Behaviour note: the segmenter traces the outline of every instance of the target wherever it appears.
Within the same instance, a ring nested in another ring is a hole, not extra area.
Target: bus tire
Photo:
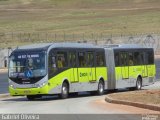
[[[141,90],[142,86],[142,79],[139,77],[138,76],[136,83],[136,90]]]
[[[69,87],[67,83],[65,81],[62,85],[61,93],[60,97],[62,98],[60,99],[66,99],[68,97],[69,91]]]
[[[101,79],[98,84],[98,90],[97,91],[98,95],[103,95],[104,93],[104,83]]]

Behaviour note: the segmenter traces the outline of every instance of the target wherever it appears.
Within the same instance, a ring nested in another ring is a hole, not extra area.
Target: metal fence
[[[99,45],[104,44],[124,44],[122,43],[131,44],[140,44],[146,47],[154,47],[156,54],[158,54],[160,49],[160,34],[139,34],[125,35],[119,34],[121,35],[109,35],[105,33],[101,33],[97,34],[93,33],[89,34],[88,33],[76,34],[71,34],[63,32],[64,33],[41,33],[37,32],[33,33],[12,32],[10,33],[0,33],[0,40],[1,48],[4,47],[6,48],[11,47],[15,47],[24,44],[32,43],[55,42],[83,42],[97,44]]]
[[[140,44],[146,47],[154,47],[155,51],[159,50],[160,48],[160,34],[141,34],[123,35],[110,35],[103,33],[97,34],[93,33],[89,34],[85,33],[79,34],[67,34],[64,32],[60,34],[56,33],[37,33],[39,32],[33,33],[28,33],[16,32],[13,32],[9,33],[0,33],[0,43],[1,45],[4,44],[8,46],[1,46],[0,48],[3,49],[1,48],[15,47],[21,45],[21,43],[27,44],[28,43],[32,43],[55,42],[81,42],[97,44],[99,45],[104,44]],[[17,46],[14,46],[15,45]]]
[[[89,34],[85,33],[81,34],[66,34],[64,31],[62,34],[54,33],[16,33],[18,32],[14,33],[13,32],[11,33],[0,33],[0,45],[1,43],[0,52],[0,68],[5,66],[6,61],[8,57],[8,55],[12,50],[13,49],[20,45],[25,44],[33,43],[60,42],[69,42],[90,43],[98,45],[109,44],[139,44],[146,47],[153,47],[155,51],[155,55],[156,54],[160,55],[160,34],[143,34],[125,35],[108,35],[104,33],[96,34],[93,33]]]

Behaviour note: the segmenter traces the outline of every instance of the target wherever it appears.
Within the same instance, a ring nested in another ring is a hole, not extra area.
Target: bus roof
[[[142,48],[143,46],[135,44],[107,44],[103,46],[106,48]]]
[[[141,45],[135,44],[107,44],[102,47],[106,48],[117,49],[123,49],[127,48],[128,49],[132,49],[137,48],[138,49],[145,48],[149,48],[149,47],[145,47]],[[151,48],[152,47],[150,47],[150,48]]]
[[[85,43],[75,43],[67,42],[65,43],[55,43],[50,46],[50,47],[55,48],[101,48],[93,44]]]
[[[50,48],[103,48],[99,46],[99,47],[95,45],[87,43],[75,43],[67,42],[63,42],[61,43],[40,43],[36,44],[26,45],[18,47],[17,48],[16,50],[15,48],[15,52],[20,51],[35,50],[43,50],[41,49],[46,50]]]

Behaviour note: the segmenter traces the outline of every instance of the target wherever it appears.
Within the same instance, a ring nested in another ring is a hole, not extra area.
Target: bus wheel
[[[61,96],[59,96],[63,99],[67,98],[68,96],[69,91],[69,87],[67,83],[65,81],[62,86],[61,92]]]
[[[140,77],[138,77],[137,80],[136,84],[136,88],[137,90],[141,90],[142,85],[142,81]]]
[[[97,90],[98,95],[103,95],[104,93],[104,82],[100,80],[98,84],[98,92]]]

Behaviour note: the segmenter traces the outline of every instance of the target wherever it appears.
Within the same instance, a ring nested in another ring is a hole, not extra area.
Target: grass
[[[111,12],[107,10],[56,10],[40,11],[8,11],[4,11],[0,13],[1,18],[0,19],[0,31],[7,32],[17,31],[30,32],[61,32],[66,31],[66,33],[79,33],[90,33],[94,32],[97,33],[104,32],[108,34],[121,33],[127,33],[125,34],[134,33],[140,33],[159,32],[160,30],[160,14],[159,9],[157,10],[158,9],[150,11],[146,10],[141,11],[137,10],[131,11],[115,11]]]
[[[120,34],[124,34],[129,35],[127,34],[142,33],[154,33],[152,32],[159,33],[160,31],[160,6],[159,8],[160,0],[0,0],[0,33],[17,32],[41,32],[62,33],[64,32],[68,34],[80,34],[87,33],[85,34],[98,33],[96,34],[104,33],[108,35]]]

